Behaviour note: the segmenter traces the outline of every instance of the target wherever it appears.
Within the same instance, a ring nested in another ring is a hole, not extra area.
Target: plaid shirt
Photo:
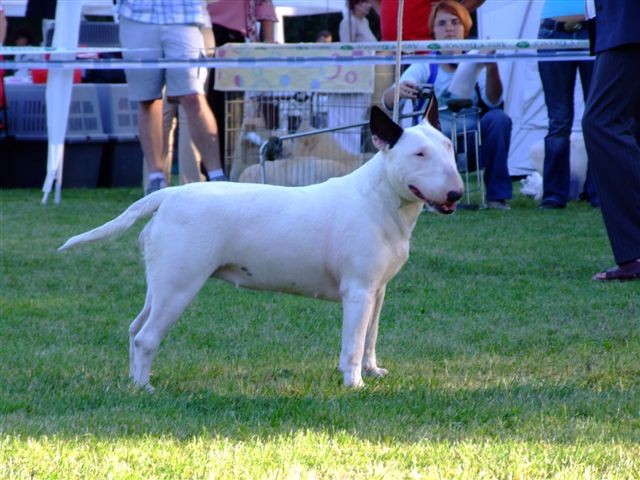
[[[164,25],[177,24],[192,24],[203,25],[205,22],[205,3],[201,0],[119,0],[118,9],[118,14],[122,16],[138,22]]]

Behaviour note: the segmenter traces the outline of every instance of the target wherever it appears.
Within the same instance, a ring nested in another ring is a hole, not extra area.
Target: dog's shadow
[[[444,387],[429,379],[403,378],[398,370],[396,378],[369,379],[363,390],[348,390],[341,386],[342,376],[336,369],[310,387],[311,380],[301,379],[300,374],[286,369],[275,369],[270,382],[281,385],[265,394],[260,384],[249,384],[239,377],[237,385],[245,394],[213,392],[201,384],[193,389],[188,384],[158,383],[156,392],[151,394],[131,385],[127,377],[118,377],[108,389],[101,381],[76,396],[60,390],[59,398],[50,398],[44,411],[42,405],[29,408],[28,420],[15,429],[15,435],[55,434],[60,437],[73,438],[90,432],[96,438],[167,436],[174,438],[188,438],[203,435],[242,441],[251,438],[271,439],[275,436],[317,431],[329,435],[339,433],[374,442],[388,437],[406,443],[422,441],[458,441],[500,437],[504,440],[525,441],[550,441],[544,425],[555,425],[562,430],[558,442],[571,443],[583,438],[584,431],[569,427],[577,418],[611,428],[611,419],[619,418],[621,411],[632,411],[634,398],[621,390],[611,389],[599,397],[586,387],[574,384],[552,385],[539,384],[484,388],[458,388]],[[11,434],[11,428],[5,429],[4,434]]]

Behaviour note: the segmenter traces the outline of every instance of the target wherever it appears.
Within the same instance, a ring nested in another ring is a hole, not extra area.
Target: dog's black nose
[[[450,202],[455,202],[459,200],[462,196],[463,195],[461,191],[449,191],[447,194],[447,200]]]

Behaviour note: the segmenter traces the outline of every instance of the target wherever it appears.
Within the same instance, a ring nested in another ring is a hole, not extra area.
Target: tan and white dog
[[[130,373],[135,384],[151,390],[150,373],[152,362],[162,339],[209,277],[217,277],[241,287],[285,292],[343,302],[342,346],[339,363],[346,387],[364,386],[362,375],[383,376],[388,371],[378,365],[375,351],[379,318],[387,284],[398,272],[408,258],[410,237],[425,202],[443,214],[451,214],[462,195],[463,184],[456,168],[451,141],[426,122],[404,130],[379,109],[373,108],[370,121],[374,144],[380,150],[370,161],[349,175],[306,187],[290,187],[222,182],[193,184],[163,189],[137,201],[118,217],[95,229],[70,238],[60,249],[121,234],[139,218],[156,213],[139,236],[146,264],[147,292],[144,307],[130,326]]]

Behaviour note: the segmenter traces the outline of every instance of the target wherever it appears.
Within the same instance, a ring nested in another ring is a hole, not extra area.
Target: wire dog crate
[[[270,139],[285,137],[283,141],[271,142],[265,159],[274,160],[265,167],[270,171],[268,183],[287,185],[306,185],[323,181],[334,176],[340,176],[352,171],[373,155],[373,149],[367,144],[368,135],[361,124],[368,116],[372,96],[368,94],[311,93],[301,92],[239,93],[227,92],[225,104],[225,164],[230,166],[230,176],[233,181],[261,181],[258,172],[261,146]],[[285,138],[292,134],[317,131],[295,138]],[[323,131],[335,126],[333,131]]]

